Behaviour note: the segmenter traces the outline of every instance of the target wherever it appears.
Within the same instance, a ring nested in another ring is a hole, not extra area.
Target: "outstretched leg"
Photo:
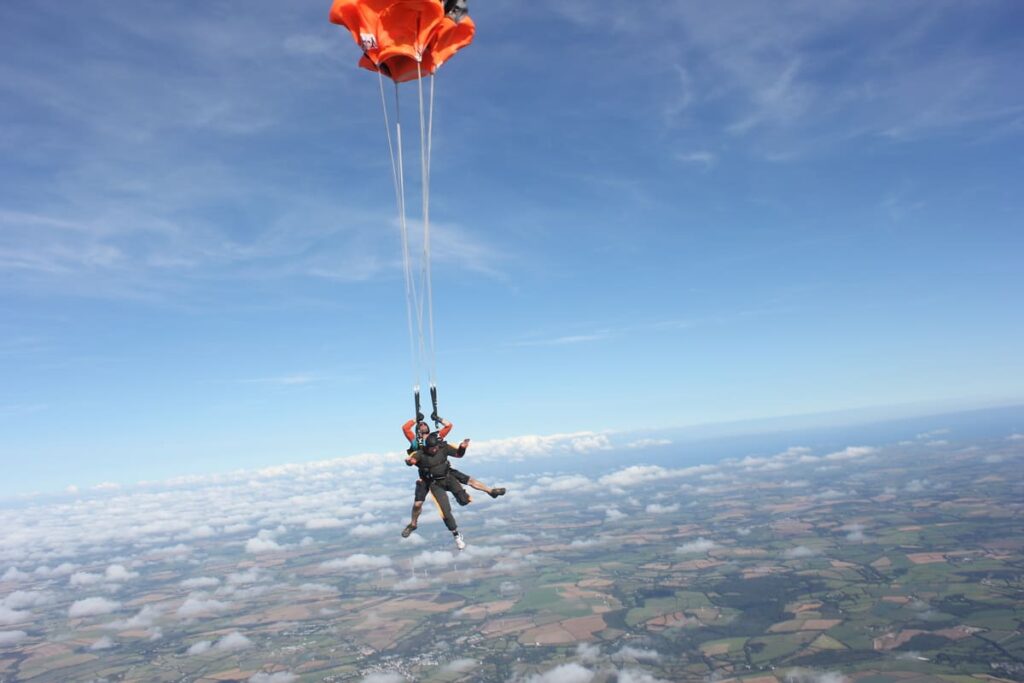
[[[470,477],[467,483],[471,488],[481,491],[489,495],[493,498],[496,498],[506,493],[506,488],[491,488],[474,478]]]
[[[410,522],[403,530],[401,534],[403,538],[409,537],[418,526],[418,519],[421,513],[424,499],[425,500],[428,488],[426,483],[421,479],[417,481],[414,502],[412,509]]]
[[[506,490],[503,488],[492,488],[481,482],[455,469],[451,469],[449,474],[458,482],[469,486],[474,489],[485,493],[495,498],[505,494]]]

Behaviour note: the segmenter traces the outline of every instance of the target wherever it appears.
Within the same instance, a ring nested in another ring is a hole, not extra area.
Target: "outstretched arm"
[[[438,432],[438,436],[443,439],[449,434],[453,427],[453,424],[449,421],[440,417],[435,411],[431,416],[431,419],[436,423],[434,424],[440,423],[442,426]]]
[[[414,451],[405,458],[405,462],[408,466],[412,466],[418,464],[421,453],[420,451]]]
[[[459,446],[456,452],[455,456],[460,458],[464,456],[468,448],[471,440],[467,438],[462,441]]]

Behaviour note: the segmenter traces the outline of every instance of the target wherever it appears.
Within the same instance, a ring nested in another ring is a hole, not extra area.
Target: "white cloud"
[[[159,559],[181,559],[193,553],[193,548],[183,544],[177,544],[177,545],[160,548],[152,550],[149,554],[153,557]]]
[[[293,683],[299,679],[298,675],[288,672],[263,673],[262,672],[254,675],[248,679],[248,683]]]
[[[627,645],[622,648],[611,656],[612,660],[634,659],[632,660],[655,662],[660,660],[661,656],[657,651],[632,647]]]
[[[716,471],[717,467],[713,465],[700,465],[683,468],[666,468],[655,465],[633,465],[604,476],[597,481],[601,486],[626,487],[656,481],[663,481],[667,479],[699,475]]]
[[[72,575],[78,566],[71,563],[65,562],[55,568],[51,568],[45,565],[36,568],[33,573],[34,575],[46,578],[53,578]]]
[[[541,674],[537,674],[530,676],[525,679],[524,683],[589,683],[595,678],[595,672],[580,665],[575,663],[569,663],[561,665]]]
[[[608,475],[603,476],[598,480],[601,485],[624,487],[664,479],[667,475],[667,469],[656,465],[633,465]]]
[[[211,599],[199,594],[188,596],[176,612],[177,616],[184,619],[188,619],[201,616],[209,616],[227,610],[230,604],[213,599]]]
[[[432,585],[432,581],[422,577],[413,576],[397,582],[392,586],[393,590],[402,591],[415,591],[425,589]]]
[[[538,477],[536,488],[551,492],[576,491],[585,491],[594,489],[594,484],[588,477],[581,475],[565,475],[556,477],[546,476]]]
[[[31,575],[25,572],[20,571],[17,567],[12,566],[4,573],[0,580],[5,581],[20,581],[25,580],[31,577]]]
[[[650,438],[642,438],[626,444],[625,448],[634,450],[639,449],[644,449],[670,445],[674,442],[668,439]]]
[[[423,551],[413,558],[413,565],[420,568],[422,565],[440,567],[449,565],[455,560],[455,556],[450,551]]]
[[[469,559],[490,558],[505,555],[504,549],[500,546],[476,545],[469,545],[466,549],[459,554],[459,559]]]
[[[823,456],[825,460],[836,461],[848,460],[861,458],[876,453],[878,449],[873,447],[863,446],[853,446],[845,448],[841,451],[834,452]]]
[[[796,559],[812,557],[821,554],[817,550],[801,545],[788,549],[784,553],[784,558],[789,559]]]
[[[352,528],[349,533],[353,536],[359,538],[366,538],[384,535],[394,528],[392,525],[387,523],[378,523],[376,524],[361,524]]]
[[[617,673],[617,683],[671,683],[663,679],[657,678],[646,672],[633,669],[625,669]]]
[[[704,553],[718,546],[714,541],[699,536],[696,540],[685,543],[677,548],[676,552],[681,554]]]
[[[186,654],[193,656],[202,654],[210,650],[212,642],[208,640],[202,640],[195,643],[187,649]]]
[[[382,672],[378,673],[372,673],[361,679],[361,683],[407,683],[407,679],[404,675],[394,672]]]
[[[608,450],[612,448],[612,444],[606,435],[588,435],[574,438],[570,442],[570,449],[575,452],[581,454],[601,450]]]
[[[527,566],[537,563],[539,559],[537,555],[531,553],[527,554],[513,553],[496,562],[489,568],[491,572],[502,573],[520,572]]]
[[[330,585],[318,583],[303,583],[298,586],[297,589],[302,592],[313,593],[337,593],[338,589]]]
[[[70,607],[68,613],[69,618],[74,618],[109,614],[116,611],[121,608],[121,603],[100,597],[93,597],[75,601]]]
[[[576,651],[576,657],[584,663],[596,663],[601,656],[601,650],[598,645],[580,642],[577,646]]]
[[[116,645],[114,642],[109,636],[103,636],[92,643],[89,647],[90,650],[103,650],[112,648]]]
[[[162,614],[161,608],[153,605],[144,605],[136,615],[127,619],[113,621],[106,624],[104,627],[115,630],[121,630],[147,628],[152,627]]]
[[[51,605],[57,600],[53,594],[45,591],[28,591],[18,590],[9,594],[0,601],[0,605],[14,610]]]
[[[424,545],[427,541],[423,537],[417,534],[413,534],[407,538],[403,538],[399,541],[401,545],[415,546]]]
[[[572,433],[545,435],[528,435],[504,439],[473,442],[473,459],[480,461],[493,460],[510,461],[519,461],[527,458],[542,457],[560,453],[581,453],[611,449],[611,441],[607,435],[593,432],[576,432]]]
[[[391,566],[392,562],[389,556],[377,556],[360,553],[357,553],[345,558],[332,560],[321,563],[320,567],[331,570],[352,571],[359,571],[376,570]]]
[[[811,669],[801,668],[794,668],[786,672],[783,680],[787,683],[846,683],[850,680],[840,672],[822,671],[816,671]]]
[[[120,564],[113,564],[108,566],[105,572],[105,580],[113,582],[117,582],[129,580],[139,577],[139,573],[130,571]]]
[[[606,521],[615,521],[627,516],[616,507],[610,507],[605,511],[606,517]]]
[[[186,539],[195,539],[210,538],[216,535],[216,530],[208,524],[201,524],[188,531],[181,535],[181,538]]]
[[[69,585],[73,587],[86,586],[93,585],[102,582],[104,579],[103,575],[86,572],[77,572],[72,574],[69,580]]]
[[[224,636],[214,645],[214,649],[221,651],[233,651],[247,649],[253,646],[252,641],[247,637],[236,631]]]
[[[27,621],[32,618],[32,612],[16,610],[0,605],[0,625],[8,625],[15,624]]]
[[[320,529],[330,529],[339,528],[345,526],[345,522],[334,517],[321,517],[307,520],[304,527],[311,530]]]
[[[232,586],[245,585],[260,582],[266,578],[265,573],[257,567],[254,567],[241,572],[232,572],[227,577],[227,583]]]
[[[520,543],[532,541],[534,539],[527,534],[513,533],[508,534],[503,534],[493,537],[493,540],[500,543]]]
[[[187,579],[180,582],[181,586],[187,589],[213,588],[219,586],[221,582],[220,579],[212,577],[194,577],[196,578]]]
[[[26,631],[16,630],[14,631],[0,631],[0,647],[4,647],[17,644],[28,637]]]
[[[283,547],[271,538],[257,536],[247,540],[245,544],[245,552],[252,554],[256,554],[268,552],[274,552],[283,550]]]
[[[441,671],[445,673],[468,673],[481,665],[477,660],[469,658],[463,658],[450,661],[442,667]]]
[[[676,512],[678,511],[680,507],[678,503],[669,505],[664,505],[655,503],[653,504],[649,504],[645,509],[648,514],[660,514]]]
[[[243,587],[231,585],[220,587],[216,592],[217,596],[223,598],[229,597],[241,600],[249,600],[264,595],[272,589],[266,585],[258,585]]]

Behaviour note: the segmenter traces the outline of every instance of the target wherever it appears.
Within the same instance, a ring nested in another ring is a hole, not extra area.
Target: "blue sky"
[[[957,406],[1019,402],[1024,384],[1022,169],[1024,156],[1024,8],[1017,2],[739,2],[721,6],[668,2],[634,8],[563,0],[545,8],[500,0],[471,4],[478,40],[443,68],[438,81],[431,199],[441,412],[457,424],[456,436],[487,438],[665,427],[902,404]],[[157,14],[147,4],[86,1],[73,7],[46,0],[0,6],[0,357],[0,461],[6,469],[1,495],[309,460],[401,447],[397,427],[410,411],[410,369],[399,244],[376,77],[355,67],[358,50],[344,31],[328,23],[326,2],[193,3]]]

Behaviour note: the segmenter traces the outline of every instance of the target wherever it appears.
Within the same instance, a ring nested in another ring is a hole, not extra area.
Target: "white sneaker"
[[[456,547],[460,550],[466,549],[466,543],[461,533],[457,532],[454,535],[454,539]]]

